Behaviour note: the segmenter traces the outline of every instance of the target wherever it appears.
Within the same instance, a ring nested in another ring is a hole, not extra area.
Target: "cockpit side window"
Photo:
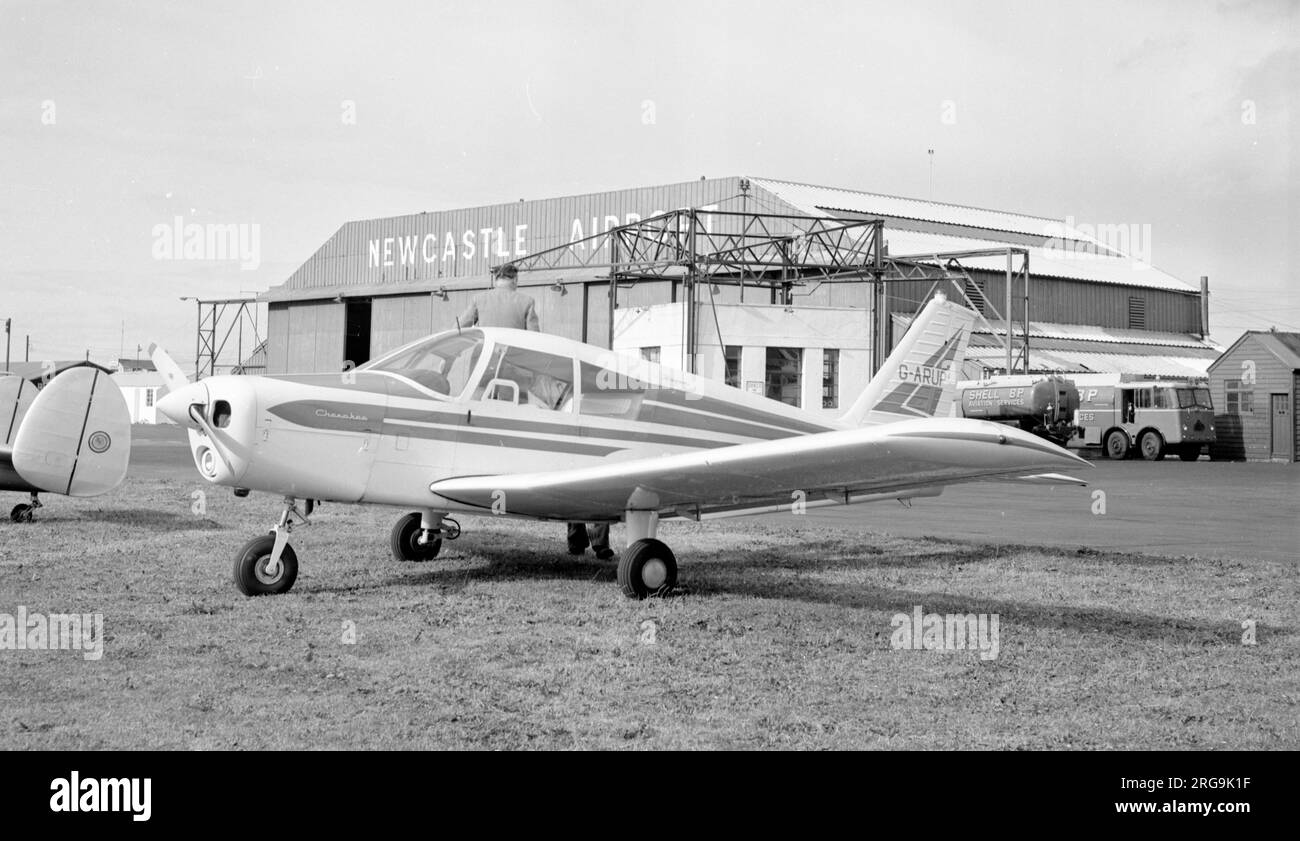
[[[642,401],[646,398],[647,386],[639,380],[625,373],[585,363],[581,364],[582,378],[582,398],[580,406],[581,414],[636,420],[641,415]]]
[[[385,371],[405,377],[439,394],[454,398],[460,396],[466,388],[471,374],[482,352],[484,337],[480,330],[467,330],[456,334],[444,334],[410,345],[359,368],[358,370]]]
[[[551,411],[572,412],[574,391],[573,359],[524,348],[497,345],[475,390],[474,399],[507,402]]]

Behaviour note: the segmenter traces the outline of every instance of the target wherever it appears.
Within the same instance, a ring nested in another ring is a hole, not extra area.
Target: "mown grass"
[[[465,536],[430,564],[400,564],[388,558],[387,535],[397,510],[326,506],[292,540],[303,566],[292,594],[249,600],[229,580],[234,552],[249,536],[264,532],[276,514],[275,500],[209,491],[205,513],[192,513],[194,481],[130,479],[114,496],[82,501],[52,497],[32,525],[0,524],[0,611],[102,612],[107,642],[103,660],[87,663],[78,652],[0,651],[0,747],[12,749],[267,748],[632,748],[1294,748],[1300,746],[1296,570],[1293,564],[1160,558],[902,539],[817,525],[796,519],[664,525],[660,533],[682,560],[682,591],[670,598],[633,602],[620,596],[612,565],[565,554],[562,524],[467,518]],[[994,662],[970,652],[896,651],[890,648],[891,617],[916,605],[934,613],[999,613],[1002,651]],[[1255,620],[1259,645],[1243,646],[1241,621]],[[345,623],[355,623],[356,644],[344,644]]]

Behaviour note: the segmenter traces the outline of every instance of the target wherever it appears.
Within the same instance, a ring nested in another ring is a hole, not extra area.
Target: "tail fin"
[[[42,490],[72,496],[94,496],[113,490],[125,477],[129,459],[131,435],[129,412],[120,390],[105,372],[89,367],[76,367],[56,375],[34,398],[13,440],[12,465],[23,480]]]
[[[160,398],[166,394],[178,391],[189,385],[189,381],[179,366],[163,348],[156,343],[150,343],[148,353],[164,383],[162,390],[157,393],[155,397]]]
[[[36,395],[37,389],[33,383],[20,376],[12,375],[0,375],[0,446],[11,446],[23,419]]]
[[[963,362],[975,316],[973,311],[948,301],[942,294],[936,294],[915,319],[906,333],[858,399],[842,417],[842,422],[852,425],[871,425],[896,421],[906,418],[946,416],[951,412],[957,374]]]

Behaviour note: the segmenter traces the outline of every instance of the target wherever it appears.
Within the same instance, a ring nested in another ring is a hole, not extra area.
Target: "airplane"
[[[13,522],[32,522],[35,510],[43,506],[38,494],[44,492],[77,497],[97,496],[115,489],[126,477],[131,445],[130,414],[121,392],[105,369],[87,363],[56,369],[45,366],[38,376],[0,373],[0,490],[29,493],[29,502],[16,505],[9,514]]]
[[[1052,443],[1003,424],[946,417],[975,314],[938,294],[926,305],[879,372],[843,416],[831,419],[699,376],[554,335],[501,328],[452,329],[415,341],[348,372],[274,376],[212,376],[190,385],[164,351],[151,345],[155,365],[168,379],[170,391],[156,408],[186,428],[197,470],[209,483],[282,495],[285,504],[272,530],[245,543],[235,555],[234,582],[245,596],[286,593],[296,580],[299,561],[288,540],[294,525],[307,522],[317,502],[363,503],[418,509],[397,519],[389,538],[393,556],[405,562],[435,559],[443,542],[460,536],[454,513],[573,522],[625,522],[628,544],[618,561],[617,580],[624,594],[635,599],[669,593],[677,586],[677,557],[656,535],[660,519],[685,518],[695,520],[852,503],[936,496],[949,484],[983,480],[1087,484],[1048,470],[1088,463]]]

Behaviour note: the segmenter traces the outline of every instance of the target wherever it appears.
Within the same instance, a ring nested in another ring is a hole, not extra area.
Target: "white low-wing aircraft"
[[[94,365],[79,365],[30,377],[0,373],[0,490],[29,493],[29,502],[16,505],[9,514],[14,522],[31,522],[35,509],[41,507],[39,493],[45,492],[78,497],[98,496],[116,488],[126,476],[131,444],[129,411],[119,388],[106,371]]]
[[[287,540],[294,521],[306,521],[317,501],[380,504],[418,510],[399,519],[390,535],[393,555],[400,560],[431,560],[461,529],[449,514],[466,513],[547,520],[626,523],[629,544],[618,562],[617,581],[629,597],[666,592],[677,583],[677,559],[655,535],[660,518],[707,518],[858,502],[934,496],[946,485],[990,478],[1082,483],[1044,470],[1086,462],[1049,442],[1005,425],[947,417],[974,313],[935,296],[859,399],[836,421],[710,380],[549,334],[505,329],[453,329],[404,346],[351,372],[289,376],[212,376],[190,386],[163,351],[150,350],[172,389],[157,409],[187,428],[197,470],[211,483],[280,494],[286,501],[275,529],[244,544],[235,558],[235,584],[246,595],[288,592],[297,575],[297,559]]]

